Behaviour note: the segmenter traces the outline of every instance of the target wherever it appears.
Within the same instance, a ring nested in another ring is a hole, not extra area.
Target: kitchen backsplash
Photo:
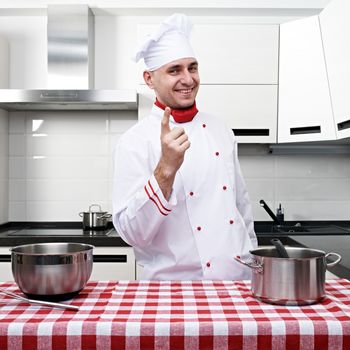
[[[112,149],[119,136],[135,123],[137,119],[136,112],[129,111],[69,112],[13,112],[9,113],[9,221],[80,221],[78,213],[87,210],[90,204],[97,203],[105,210],[111,211],[113,164]],[[285,220],[348,220],[350,211],[350,155],[291,155],[285,156],[268,154],[266,145],[246,144],[239,146],[240,159],[253,207],[255,220],[270,220],[266,213],[258,204],[262,197],[274,210],[281,201],[285,211]],[[6,118],[1,118],[1,158],[6,157],[6,134]],[[6,167],[1,166],[1,191],[6,193]],[[2,219],[7,213],[6,204],[1,194],[2,199],[0,213]],[[2,165],[7,163],[1,160]]]
[[[9,155],[8,118],[7,112],[0,109],[0,223],[8,222],[8,204],[9,196],[8,190],[9,186],[8,177],[8,155]]]

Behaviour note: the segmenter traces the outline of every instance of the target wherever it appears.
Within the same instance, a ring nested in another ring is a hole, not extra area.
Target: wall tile
[[[75,180],[79,179],[83,180],[88,179],[97,179],[104,180],[108,175],[108,156],[101,156],[99,157],[48,157],[38,158],[32,157],[27,159],[27,179],[49,179],[54,180],[60,179]]]
[[[27,180],[27,201],[89,201],[92,203],[99,201],[104,201],[107,197],[107,191],[108,185],[106,180],[86,180],[78,179],[80,180],[72,179],[68,180],[56,179],[51,179],[47,180],[41,179],[43,180]]]
[[[47,134],[62,134],[66,135],[73,134],[89,134],[93,135],[98,134],[103,134],[107,132],[108,122],[108,111],[33,111],[27,113],[26,132],[30,134],[32,133]]]
[[[25,180],[27,176],[26,171],[26,157],[10,157],[9,160],[9,178],[12,179],[21,179]]]
[[[26,130],[26,112],[18,111],[13,111],[9,112],[9,133],[12,134],[24,134]]]
[[[12,156],[25,156],[26,154],[26,148],[25,135],[23,134],[10,134],[9,137],[9,155]]]
[[[239,160],[242,172],[245,178],[274,178],[274,157],[258,156],[240,156]]]
[[[334,155],[306,155],[301,157],[289,156],[275,156],[276,168],[276,178],[320,178],[318,177],[337,178],[341,177],[348,178],[350,177],[350,155],[339,155],[335,157]]]
[[[9,122],[8,115],[7,111],[0,109],[0,224],[8,222],[8,205],[9,189],[8,191],[9,183],[8,184],[9,178],[8,176],[9,172],[8,158],[9,152],[9,136],[8,138]]]
[[[96,204],[88,201],[68,201],[70,202],[62,201],[29,201],[27,204],[27,215],[28,221],[73,221],[82,222],[82,219],[79,215],[80,212],[88,211],[89,205]],[[100,205],[103,211],[107,211],[106,208],[107,207],[106,202],[102,201],[95,203]]]
[[[300,220],[300,221],[313,219],[314,220],[350,220],[350,201],[320,201],[288,201],[282,202],[285,210],[285,220]]]
[[[109,114],[110,121],[109,128],[109,132],[114,133],[123,133],[136,124],[138,120],[137,111],[110,111]]]
[[[25,201],[26,199],[26,180],[22,180],[10,179],[9,182],[9,200],[12,201]]]
[[[109,151],[108,146],[108,135],[98,134],[94,135],[78,134],[73,135],[71,134],[66,135],[64,134],[59,135],[55,134],[46,134],[37,136],[29,135],[28,134],[26,144],[28,156],[81,156],[85,157],[88,156],[107,155]]]
[[[20,221],[27,221],[26,211],[26,207],[27,203],[24,201],[10,201],[9,204],[9,221],[15,221],[13,222]]]
[[[258,202],[262,199],[266,201],[273,200],[274,198],[274,181],[271,179],[250,179],[246,178],[245,180],[247,189],[249,194],[250,200]]]
[[[332,178],[328,179],[319,178],[317,179],[312,178],[308,179],[291,178],[289,179],[276,179],[276,190],[275,194],[276,198],[283,202],[284,201],[292,200],[299,201],[314,201],[318,200],[322,201],[337,200],[350,200],[350,179],[340,178],[336,180]]]

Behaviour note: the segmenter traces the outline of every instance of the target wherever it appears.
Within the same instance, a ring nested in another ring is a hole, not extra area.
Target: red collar
[[[191,107],[184,109],[171,109],[171,114],[176,122],[179,123],[183,123],[192,121],[195,116],[198,112],[198,109],[196,108],[196,104],[194,101],[194,103]],[[156,98],[155,105],[164,110],[167,107],[157,100]]]

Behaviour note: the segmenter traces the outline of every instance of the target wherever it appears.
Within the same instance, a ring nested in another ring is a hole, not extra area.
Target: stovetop
[[[71,236],[107,236],[115,232],[114,228],[110,228],[106,230],[83,230],[78,228],[76,229],[63,229],[41,228],[24,228],[26,229],[15,230],[7,232],[7,236],[14,236],[18,237],[29,236],[54,236],[58,237]]]

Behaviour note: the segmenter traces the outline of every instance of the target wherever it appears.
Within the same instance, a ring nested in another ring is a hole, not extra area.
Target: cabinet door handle
[[[127,255],[122,255],[122,254],[120,255],[94,255],[93,258],[93,262],[96,263],[107,262],[122,263],[126,263],[127,261]]]
[[[0,255],[0,262],[11,262],[11,255]]]
[[[304,127],[290,128],[290,133],[291,135],[306,134],[321,133],[321,126],[311,126],[307,127]]]
[[[270,132],[270,130],[268,129],[232,129],[232,130],[236,136],[269,136]]]
[[[344,121],[337,124],[338,131],[343,130],[350,128],[350,119],[345,121]]]

